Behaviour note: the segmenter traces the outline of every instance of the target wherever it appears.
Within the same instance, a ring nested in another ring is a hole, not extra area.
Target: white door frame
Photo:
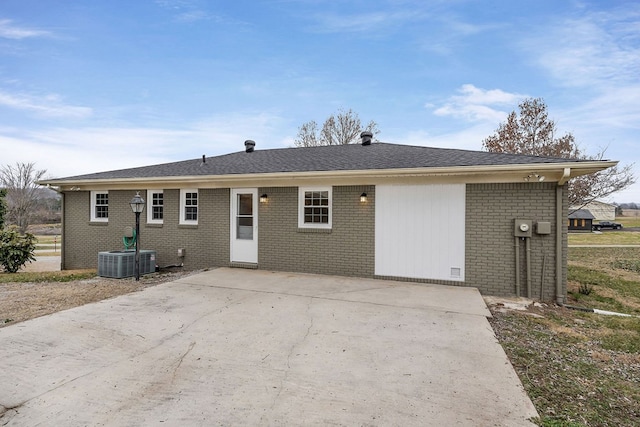
[[[230,262],[258,263],[258,188],[238,188],[236,189],[231,189],[230,212]],[[243,213],[239,212],[239,195],[251,195],[251,212],[247,211]]]

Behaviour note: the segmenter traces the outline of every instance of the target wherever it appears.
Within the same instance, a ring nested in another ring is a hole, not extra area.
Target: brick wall
[[[140,249],[157,250],[157,264],[162,267],[183,262],[186,269],[197,269],[215,266],[227,265],[229,261],[229,215],[230,191],[226,189],[199,189],[199,199],[198,226],[179,225],[179,189],[169,190],[164,189],[164,224],[146,224],[146,207],[140,218]],[[125,249],[122,240],[126,226],[135,227],[135,215],[131,210],[129,203],[136,191],[109,191],[109,220],[105,223],[90,222],[90,192],[73,192],[65,193],[64,213],[64,252],[63,269],[97,268],[98,252]],[[183,260],[177,256],[177,248],[185,248],[186,255]],[[146,192],[141,190],[140,194],[146,197]]]
[[[515,296],[516,270],[514,229],[514,219],[529,219],[533,221],[534,231],[530,240],[531,252],[531,281],[532,297],[536,299],[555,300],[556,240],[556,183],[514,183],[512,184],[468,184],[466,194],[466,285],[478,287],[483,294],[503,296]],[[519,262],[521,296],[526,296],[526,282],[525,243],[519,240],[520,256]],[[563,273],[562,282],[566,285],[566,269],[567,237],[566,222],[563,221]],[[551,223],[551,235],[536,235],[535,230],[536,221],[547,221]],[[567,216],[567,198],[563,195],[563,219]]]
[[[176,189],[164,190],[164,220],[162,225],[150,224],[145,224],[141,231],[142,244],[140,248],[157,250],[158,265],[162,267],[183,263],[185,269],[199,269],[217,266],[227,265],[230,257],[229,251],[230,189],[199,189],[198,194],[198,225],[179,225],[180,191]],[[185,249],[186,256],[182,258],[178,257],[178,248]]]
[[[90,224],[90,212],[91,206],[90,191],[64,193],[64,223],[63,253],[62,268],[70,269],[97,268],[98,251],[113,249],[121,249],[123,244],[115,247],[114,236],[110,235],[110,228],[108,223],[100,223]],[[112,214],[111,202],[109,214]],[[130,206],[129,211],[133,216]],[[127,202],[131,200],[132,195]]]
[[[268,193],[268,203],[259,203],[259,267],[263,269],[371,277],[374,270],[374,220],[375,188],[371,186],[342,186],[333,188],[333,230],[298,229],[298,187],[278,188],[260,188],[258,194]],[[140,248],[155,250],[157,254],[157,264],[162,267],[183,262],[186,270],[230,265],[230,189],[199,189],[198,226],[179,224],[179,189],[164,189],[164,220],[162,225],[146,223],[146,206],[141,216]],[[90,223],[90,192],[71,192],[65,194],[65,256],[64,269],[97,268],[97,252],[123,249],[122,237],[126,226],[135,227],[135,217],[128,203],[136,191],[122,191],[109,191],[109,221],[105,223]],[[178,247],[187,251],[184,259],[177,257]],[[362,204],[359,199],[362,192],[367,192],[368,201]],[[140,194],[146,197],[146,192],[141,189]]]
[[[367,277],[372,277],[374,272],[375,186],[334,186],[333,191],[333,222],[331,230],[298,228],[298,187],[274,188],[259,188],[259,194],[268,193],[268,202],[259,204],[259,265],[260,269]],[[360,203],[360,194],[366,191],[368,198],[366,203]]]
[[[260,188],[258,194],[268,193],[268,203],[259,203],[258,220],[258,265],[260,269],[367,277],[373,277],[375,264],[375,186],[335,186],[333,190],[333,225],[331,230],[298,229],[298,187]],[[532,297],[540,299],[542,285],[542,300],[555,300],[555,271],[556,183],[519,183],[515,184],[468,184],[466,190],[466,250],[465,285],[478,287],[484,295],[515,295],[516,260],[513,221],[517,218],[551,222],[551,234],[541,236],[534,233],[531,239],[531,271]],[[197,226],[179,226],[179,190],[164,189],[165,209],[163,225],[146,224],[146,211],[141,216],[141,249],[157,250],[157,262],[161,267],[183,262],[187,270],[229,265],[230,189],[199,189],[199,222]],[[98,251],[123,250],[122,238],[125,226],[135,226],[135,217],[128,204],[135,191],[109,191],[109,223],[90,223],[90,192],[70,192],[65,194],[64,213],[64,252],[63,269],[96,268]],[[519,267],[522,296],[526,293],[525,245],[521,241]],[[563,262],[562,283],[566,285],[567,239],[566,221],[563,221]],[[567,216],[567,198],[563,195],[563,219]],[[358,201],[362,191],[369,195],[366,204]],[[178,247],[187,250],[183,260],[177,256]]]

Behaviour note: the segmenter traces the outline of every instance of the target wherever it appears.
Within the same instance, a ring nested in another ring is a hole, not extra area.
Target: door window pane
[[[238,194],[237,201],[236,231],[236,239],[253,240],[253,194]]]
[[[252,215],[253,201],[252,194],[238,194],[238,215]]]

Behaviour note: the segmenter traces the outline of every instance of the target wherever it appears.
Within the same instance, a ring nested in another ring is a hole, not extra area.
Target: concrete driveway
[[[29,425],[205,426],[218,425],[473,426],[531,426],[527,419],[538,416],[486,319],[490,314],[476,289],[350,278],[222,268],[191,276],[128,295],[72,309],[0,329],[0,413],[0,425]]]

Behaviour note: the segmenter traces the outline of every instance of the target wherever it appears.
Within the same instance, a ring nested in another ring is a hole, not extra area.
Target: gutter
[[[152,185],[216,183],[218,187],[227,187],[232,184],[239,185],[267,181],[274,185],[279,181],[298,181],[302,179],[316,180],[341,179],[352,181],[360,179],[367,182],[378,179],[427,177],[460,177],[470,182],[479,177],[487,177],[478,181],[485,182],[522,182],[523,176],[534,171],[544,174],[549,182],[564,178],[568,170],[569,175],[566,179],[575,176],[596,172],[617,165],[617,161],[584,161],[586,162],[500,165],[485,165],[442,167],[429,167],[390,169],[304,171],[211,175],[137,177],[74,179],[74,177],[39,181],[40,185],[75,186],[92,186],[109,185],[112,189],[114,185],[126,188],[134,188],[143,184]],[[496,174],[507,177],[506,181],[496,180]]]

